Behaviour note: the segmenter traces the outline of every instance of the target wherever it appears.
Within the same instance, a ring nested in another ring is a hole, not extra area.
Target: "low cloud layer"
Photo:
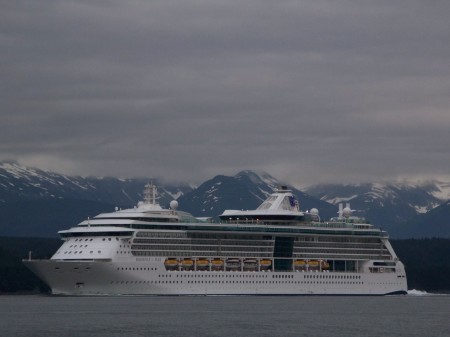
[[[201,181],[217,174],[232,174],[243,169],[264,170],[279,178],[301,185],[330,181],[365,181],[438,178],[450,176],[450,28],[448,21],[450,2],[446,1],[252,1],[147,1],[21,0],[4,3],[0,15],[0,97],[0,160],[15,159],[22,163],[71,174],[129,176],[160,176],[170,180]]]

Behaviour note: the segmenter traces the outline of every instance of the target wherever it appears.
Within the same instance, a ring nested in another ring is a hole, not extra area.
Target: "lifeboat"
[[[260,261],[260,269],[262,270],[266,270],[270,268],[272,264],[272,261],[269,259],[263,259],[261,260]]]
[[[246,271],[257,271],[258,269],[258,263],[256,259],[245,259],[243,263],[243,269]]]
[[[308,263],[310,271],[311,270],[315,270],[319,269],[319,263],[320,265],[319,261],[315,260],[310,260]]]
[[[194,261],[190,258],[186,258],[181,261],[181,266],[183,269],[184,270],[189,270],[193,269],[194,265]]]
[[[167,258],[164,263],[166,270],[174,270],[178,268],[178,263],[179,263],[177,259],[173,258]]]
[[[294,262],[294,266],[295,270],[305,270],[306,268],[306,264],[307,264],[305,260],[295,260]]]
[[[210,263],[208,259],[204,258],[198,258],[196,262],[197,270],[205,270],[209,269]]]
[[[241,268],[241,260],[237,258],[230,258],[226,260],[226,266],[227,270],[234,270],[232,271],[240,270]]]
[[[223,270],[224,266],[224,262],[223,259],[217,258],[216,258],[211,261],[211,269],[214,270],[218,271],[219,270]]]

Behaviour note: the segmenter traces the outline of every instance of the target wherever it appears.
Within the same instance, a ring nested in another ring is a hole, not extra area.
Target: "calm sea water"
[[[0,337],[42,336],[48,337],[93,336],[230,336],[346,336],[406,336],[450,336],[450,296],[407,296],[385,297],[344,297],[260,296],[174,297],[148,296],[144,297],[65,297],[41,296],[0,296]]]

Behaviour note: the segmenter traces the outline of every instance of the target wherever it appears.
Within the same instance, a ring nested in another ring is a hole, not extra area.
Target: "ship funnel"
[[[341,218],[343,217],[343,203],[339,203],[338,205],[339,205],[338,217]]]

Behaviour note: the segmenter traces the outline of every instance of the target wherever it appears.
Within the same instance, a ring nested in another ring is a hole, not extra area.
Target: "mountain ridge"
[[[142,192],[145,184],[151,180],[157,185],[160,193],[158,201],[163,207],[168,207],[171,200],[178,199],[181,210],[187,211],[198,217],[212,217],[216,219],[226,209],[256,209],[278,186],[285,185],[298,197],[303,212],[317,207],[323,220],[336,215],[339,202],[350,203],[356,215],[367,217],[375,226],[384,228],[395,237],[428,237],[439,236],[450,237],[450,231],[447,230],[450,217],[450,207],[445,199],[450,191],[450,183],[440,182],[410,183],[320,184],[298,189],[288,183],[279,180],[267,173],[243,170],[232,176],[218,175],[194,187],[188,183],[171,184],[152,178],[74,177],[38,169],[25,167],[18,163],[0,163],[0,212],[3,216],[0,226],[0,234],[26,235],[28,230],[30,236],[54,236],[57,230],[76,225],[79,220],[103,211],[112,211],[115,206],[123,208],[132,207],[143,199]],[[53,226],[44,232],[39,232],[40,228],[45,228],[42,223],[30,217],[16,215],[37,207],[46,208],[49,215],[40,218],[64,227]],[[56,215],[60,214],[58,206],[73,216],[65,223],[60,223]],[[88,207],[88,202],[96,207]],[[62,200],[59,204],[54,200]],[[33,227],[33,223],[40,224]]]

